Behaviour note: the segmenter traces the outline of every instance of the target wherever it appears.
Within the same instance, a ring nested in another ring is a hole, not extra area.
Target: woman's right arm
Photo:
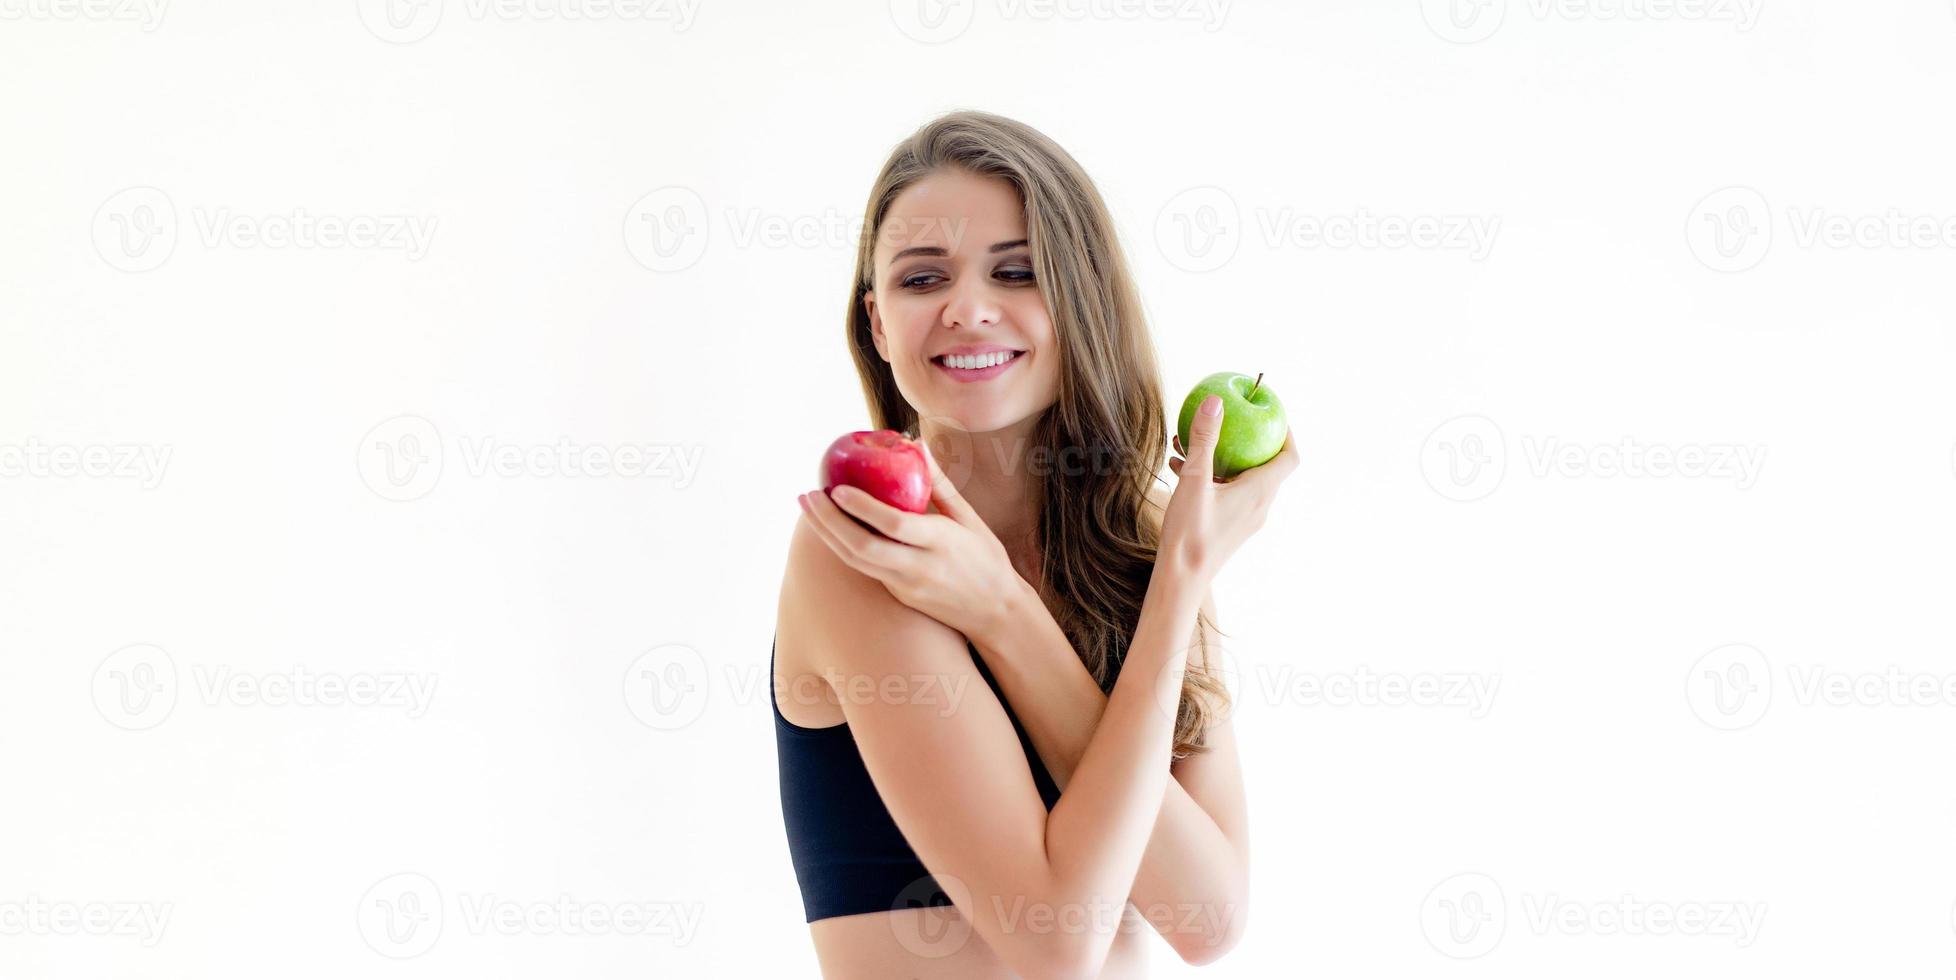
[[[991,950],[1023,977],[1096,976],[1108,953],[1170,778],[1174,698],[1179,691],[1197,610],[1215,570],[1262,518],[1233,510],[1249,491],[1219,496],[1207,466],[1221,418],[1198,415],[1181,478],[1164,521],[1161,549],[1123,669],[1103,715],[1059,803],[1048,814],[1036,791],[1020,745],[1001,704],[979,676],[961,633],[895,600],[881,583],[848,567],[803,523],[798,529],[783,593],[781,628],[797,631],[834,685],[869,773],[899,829]]]
[[[1203,589],[1183,571],[1160,567],[1151,582],[1125,667],[1108,700],[1107,709],[1066,790],[1049,814],[1037,792],[1023,751],[1002,705],[978,673],[963,634],[893,599],[880,583],[844,565],[804,522],[797,531],[783,593],[781,631],[795,633],[837,691],[843,712],[877,790],[902,834],[991,950],[1018,974],[1030,978],[1095,977],[1108,954],[1167,788],[1174,718],[1157,700],[1158,683],[1178,691]]]

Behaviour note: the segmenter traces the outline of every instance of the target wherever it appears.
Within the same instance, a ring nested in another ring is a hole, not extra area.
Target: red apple
[[[824,453],[818,478],[825,493],[843,484],[859,488],[892,507],[913,513],[926,514],[931,497],[931,481],[928,463],[919,444],[892,429],[850,432],[835,440]]]

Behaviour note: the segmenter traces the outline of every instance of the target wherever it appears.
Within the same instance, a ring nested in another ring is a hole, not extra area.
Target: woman
[[[1172,496],[1153,490],[1166,439],[1157,368],[1139,303],[1104,202],[1076,162],[1043,134],[998,115],[960,111],[930,122],[897,147],[871,191],[848,313],[848,336],[876,427],[903,430],[926,442],[935,487],[932,514],[905,514],[847,486],[804,494],[781,590],[774,652],[775,714],[785,821],[807,917],[825,977],[1132,977],[1145,971],[1147,932],[1158,932],[1189,963],[1211,962],[1235,944],[1247,916],[1247,836],[1242,782],[1221,684],[1204,669],[1214,615],[1209,581],[1255,528],[1297,457],[1289,437],[1277,459],[1221,484],[1211,474],[1222,409],[1213,397],[1198,411]],[[947,478],[937,456],[958,460]]]

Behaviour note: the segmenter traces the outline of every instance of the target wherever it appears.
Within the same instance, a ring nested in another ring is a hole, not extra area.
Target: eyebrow
[[[917,255],[937,257],[946,257],[949,253],[945,248],[937,246],[919,246],[905,249],[892,256],[890,260],[892,264],[908,256]],[[1017,240],[997,243],[988,248],[988,253],[995,254],[1030,244],[1025,238]]]

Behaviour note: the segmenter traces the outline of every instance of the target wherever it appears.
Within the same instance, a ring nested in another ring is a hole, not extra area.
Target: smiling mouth
[[[1025,356],[1026,350],[1008,350],[969,355],[958,354],[942,355],[931,359],[933,364],[955,381],[970,383],[986,381],[1008,371]]]
[[[942,355],[932,358],[933,362],[948,369],[963,371],[976,371],[1001,366],[1022,356],[1025,352],[1020,350],[991,352],[984,354],[962,355]]]

